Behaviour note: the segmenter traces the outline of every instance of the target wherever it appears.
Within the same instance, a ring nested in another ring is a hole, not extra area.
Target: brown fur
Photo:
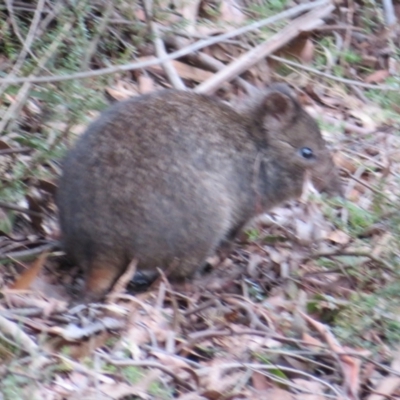
[[[176,277],[189,277],[221,244],[231,241],[253,216],[291,198],[301,195],[305,171],[309,170],[318,189],[339,192],[340,183],[331,158],[315,122],[291,96],[286,86],[275,85],[258,96],[240,113],[216,100],[199,94],[169,90],[130,99],[114,105],[93,122],[66,157],[58,194],[58,203],[65,251],[87,271],[85,299],[99,299],[105,294],[133,258],[138,259],[138,271],[153,272],[158,268],[166,269],[173,263],[172,275]],[[309,147],[316,156],[311,160],[305,159],[298,151],[303,147]]]

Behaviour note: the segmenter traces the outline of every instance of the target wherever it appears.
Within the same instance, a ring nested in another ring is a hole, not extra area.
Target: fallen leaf
[[[326,238],[331,241],[338,244],[346,244],[350,242],[350,236],[348,235],[344,232],[340,230],[336,230],[329,233]]]
[[[390,76],[390,74],[388,70],[378,70],[366,77],[365,80],[366,83],[380,83]]]
[[[271,388],[271,384],[269,380],[266,377],[266,376],[256,371],[254,371],[251,378],[252,379],[252,383],[255,389],[258,390],[266,390],[270,388]]]
[[[141,74],[138,79],[139,93],[142,94],[150,93],[155,90],[154,87],[154,81],[150,77],[143,74]]]
[[[24,290],[28,289],[31,284],[38,274],[42,268],[47,258],[48,254],[49,253],[45,252],[40,255],[31,265],[28,269],[21,274],[10,288],[14,290]]]

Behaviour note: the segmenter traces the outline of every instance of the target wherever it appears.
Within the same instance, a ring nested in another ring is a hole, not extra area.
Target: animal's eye
[[[308,147],[304,147],[300,149],[300,155],[306,159],[310,159],[314,157],[313,151]]]

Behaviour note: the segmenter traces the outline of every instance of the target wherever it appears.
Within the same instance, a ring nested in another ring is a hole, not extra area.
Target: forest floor
[[[400,47],[400,4],[385,3],[387,10],[374,1],[267,1],[257,0],[147,1],[144,5],[127,1],[81,0],[75,1],[40,0],[5,2],[0,7],[0,399],[213,399],[355,399],[382,400],[400,398]],[[304,107],[318,122],[341,173],[346,199],[331,198],[312,192],[257,219],[242,235],[230,257],[200,277],[180,285],[164,279],[141,293],[133,294],[126,275],[103,304],[70,307],[71,296],[83,282],[79,266],[69,265],[55,243],[60,237],[54,200],[62,157],[86,126],[111,102],[169,87],[184,88],[216,96],[234,105],[242,102],[257,88],[278,80],[291,85]]]

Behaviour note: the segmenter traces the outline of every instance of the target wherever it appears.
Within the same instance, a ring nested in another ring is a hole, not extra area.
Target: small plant
[[[255,241],[259,239],[260,235],[259,230],[255,228],[251,228],[245,231],[247,238],[248,241]]]
[[[137,383],[142,377],[143,379],[144,374],[143,370],[137,367],[133,366],[129,366],[122,368],[122,373],[125,378],[132,384]]]
[[[377,349],[379,346],[374,337],[376,336],[381,338],[383,342],[394,345],[400,341],[400,323],[397,318],[398,312],[398,301],[394,300],[399,297],[399,281],[381,290],[371,294],[359,293],[352,296],[351,303],[336,315],[334,329],[335,333],[345,342],[352,345],[362,346],[371,349]]]

